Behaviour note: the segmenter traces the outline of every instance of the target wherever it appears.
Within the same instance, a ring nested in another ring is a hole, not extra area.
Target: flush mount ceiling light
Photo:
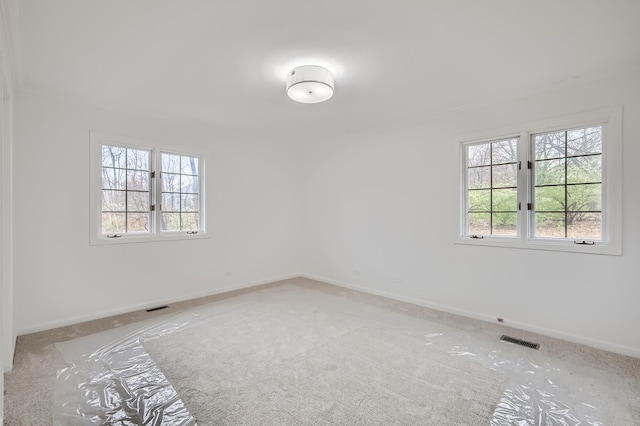
[[[331,98],[334,92],[334,81],[333,74],[327,69],[323,67],[312,65],[306,65],[295,68],[288,73],[286,81],[286,91],[288,96],[295,101],[303,103],[316,103],[323,102]]]

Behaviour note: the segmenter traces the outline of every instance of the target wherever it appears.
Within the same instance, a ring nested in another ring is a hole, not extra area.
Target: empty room
[[[10,426],[158,425],[546,425],[640,425],[640,179],[636,174],[640,151],[640,2],[633,0],[542,0],[533,2],[498,0],[371,1],[79,0],[0,0],[0,331],[2,367],[0,423]]]

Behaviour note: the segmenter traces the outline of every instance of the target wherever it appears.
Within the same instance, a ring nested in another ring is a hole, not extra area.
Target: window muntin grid
[[[161,157],[161,230],[169,232],[174,231],[198,231],[200,222],[200,184],[199,161],[198,157],[167,153],[162,152]]]
[[[532,135],[532,147],[534,160],[533,175],[533,207],[532,234],[533,238],[578,239],[596,241],[603,241],[602,198],[602,163],[603,125],[536,134]]]
[[[517,146],[519,138],[515,137],[466,145],[466,207],[466,229],[467,235],[477,236],[484,235],[517,236],[518,204],[517,196],[518,160]]]
[[[460,244],[607,255],[621,255],[623,227],[622,214],[622,200],[623,162],[622,158],[623,128],[622,123],[623,107],[617,106],[521,124],[493,132],[479,132],[458,137],[461,161],[460,229],[456,243]],[[480,235],[470,233],[468,229],[468,182],[467,146],[499,140],[494,134],[519,136],[518,209],[518,236],[506,238],[498,235]],[[599,140],[591,145],[580,142],[581,137],[566,137],[566,151],[554,154],[536,154],[534,136],[560,133],[559,140],[565,145],[563,132],[581,131],[589,133],[594,128]],[[583,232],[577,227],[570,227],[568,221],[565,235],[565,208],[580,197],[580,190],[588,202],[579,207],[568,207],[566,211],[590,215],[583,220],[596,230],[596,234]],[[536,207],[540,213],[547,211],[557,216],[561,234],[557,236],[544,236],[539,222],[536,230]],[[544,191],[561,191],[561,202],[566,191],[566,201],[559,205],[539,204]],[[539,171],[542,166],[561,167],[560,179],[553,179]],[[582,173],[585,168],[591,173]],[[536,189],[538,193],[538,199],[536,204]]]
[[[101,235],[113,235],[137,233],[142,234],[151,232],[151,190],[150,181],[151,151],[104,144],[101,147],[101,177],[102,181],[101,208]]]

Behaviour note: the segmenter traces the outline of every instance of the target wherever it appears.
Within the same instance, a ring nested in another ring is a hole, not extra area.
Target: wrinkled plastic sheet
[[[485,342],[458,330],[446,332],[430,333],[425,335],[427,345],[440,351],[444,351],[453,356],[480,363],[490,369],[508,374],[510,379],[491,420],[491,426],[519,426],[540,425],[544,426],[613,425],[634,424],[627,407],[614,394],[624,388],[623,382],[611,373],[584,366],[579,366],[547,356],[533,349],[523,348],[507,342]]]
[[[62,426],[108,425],[195,425],[196,421],[160,369],[143,348],[143,342],[173,333],[207,320],[224,308],[212,304],[195,310],[127,326],[83,338],[56,344],[69,366],[58,372],[55,388],[54,424]],[[425,350],[442,351],[454,356],[480,363],[490,369],[507,374],[511,379],[498,404],[490,424],[494,426],[530,425],[561,426],[620,424],[633,424],[627,409],[615,395],[604,388],[594,387],[594,383],[612,383],[611,377],[598,377],[610,373],[593,370],[573,370],[570,364],[560,365],[558,361],[539,352],[504,342],[495,341],[438,323],[416,319],[408,322],[404,315],[397,332],[407,332],[424,341]],[[352,313],[362,317],[370,317],[372,323],[380,319],[378,308],[354,306]],[[392,320],[394,315],[403,315],[384,311],[384,321]],[[344,306],[345,301],[341,300],[337,305]]]
[[[54,392],[54,426],[106,425],[142,425],[157,426],[161,425],[184,426],[196,425],[196,421],[187,409],[180,397],[142,345],[146,341],[167,335],[203,321],[212,313],[202,309],[196,311],[158,318],[62,343],[55,344],[68,363],[67,367],[58,371]]]

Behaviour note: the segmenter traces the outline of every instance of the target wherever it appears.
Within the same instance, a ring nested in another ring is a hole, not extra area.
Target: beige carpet
[[[488,425],[507,382],[507,377],[477,364],[428,348],[423,335],[433,331],[433,323],[340,297],[287,285],[247,298],[247,303],[226,311],[192,327],[145,343],[145,347],[200,425],[365,425]]]

